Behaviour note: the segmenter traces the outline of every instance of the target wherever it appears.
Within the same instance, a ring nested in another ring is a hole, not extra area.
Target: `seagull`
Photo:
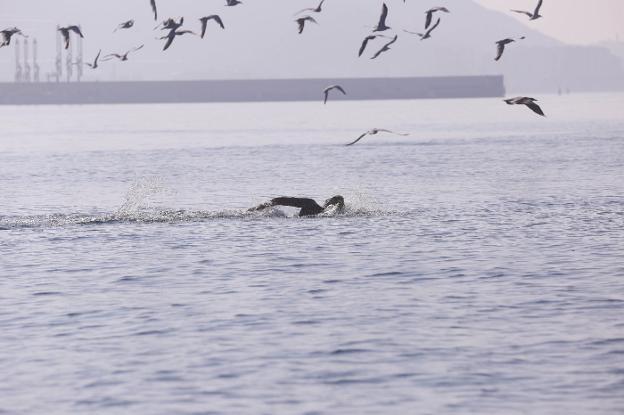
[[[225,29],[222,19],[217,15],[211,15],[209,16],[203,17],[199,19],[201,21],[202,27],[201,38],[203,39],[205,35],[207,27],[207,22],[210,20],[214,20],[219,24],[222,29]]]
[[[295,20],[298,25],[298,33],[300,34],[302,33],[304,29],[305,23],[307,21],[314,22],[312,23],[318,24],[318,23],[313,17],[309,16],[305,16]]]
[[[330,91],[335,89],[338,90],[344,94],[342,95],[346,95],[346,93],[344,89],[339,85],[331,85],[324,89],[324,104],[326,104],[328,99],[328,96]]]
[[[21,30],[16,27],[11,28],[0,31],[0,35],[1,33],[3,40],[1,44],[0,42],[0,47],[9,46],[13,35],[20,35],[24,37],[29,37],[25,35],[24,35]]]
[[[540,9],[542,6],[543,0],[539,0],[537,5],[533,13],[525,11],[517,10],[510,10],[513,12],[527,15],[530,19],[528,20],[536,20],[542,17],[544,17],[539,14]]]
[[[226,6],[235,6],[239,4],[242,4],[242,1],[236,0],[226,0]]]
[[[154,0],[150,0],[151,9],[152,9],[154,16],[154,20],[157,20],[158,18],[158,14],[157,10],[156,1]]]
[[[143,48],[144,46],[145,45],[141,45],[139,46],[134,48],[128,51],[127,51],[123,54],[119,54],[115,53],[107,55],[101,59],[104,61],[107,61],[112,59],[115,58],[119,59],[121,61],[127,61],[128,59],[128,55],[133,52],[137,51]]]
[[[325,1],[326,0],[321,0],[319,4],[316,8],[307,8],[303,9],[296,13],[294,14],[296,15],[300,14],[305,11],[308,11],[316,13],[320,13],[322,10],[322,6]]]
[[[445,7],[435,7],[425,12],[426,14],[426,18],[425,29],[429,28],[430,24],[431,26],[432,18],[434,13],[439,11],[441,12],[450,13],[450,11]]]
[[[398,133],[385,129],[380,129],[374,128],[362,134],[355,140],[354,141],[347,144],[344,146],[350,146],[356,143],[366,136],[369,135],[375,135],[381,132],[404,136],[408,136],[410,134]]]
[[[497,46],[497,55],[494,61],[498,61],[502,56],[506,45],[516,41],[516,40],[516,39],[509,38],[505,38],[507,39],[500,40],[496,42]],[[523,36],[517,39],[518,40],[521,40],[526,38]]]
[[[386,4],[384,3],[383,3],[381,16],[377,25],[374,29],[373,32],[384,31],[388,29],[390,29],[390,27],[386,25],[386,20],[388,12],[388,8]]]
[[[359,58],[362,55],[366,48],[369,41],[374,39],[378,37],[387,37],[387,36],[379,34],[380,35],[376,35],[372,34],[372,35],[367,36],[363,41],[360,47],[358,54]]]
[[[390,50],[390,48],[389,46],[396,42],[398,38],[398,35],[395,35],[393,39],[389,42],[384,45],[381,49],[377,51],[373,57],[371,57],[371,59],[375,59],[382,53],[386,51]]]
[[[537,100],[533,98],[529,97],[516,97],[512,98],[503,100],[509,105],[525,105],[538,115],[545,116],[544,112],[542,110],[539,105],[535,103]]]
[[[404,31],[404,32],[417,35],[420,36],[421,40],[423,40],[427,39],[431,37],[431,32],[440,24],[441,20],[442,19],[438,18],[435,24],[428,29],[424,34],[420,33],[413,32],[405,30]]]
[[[70,37],[70,31],[72,31],[77,34],[82,38],[84,38],[84,37],[79,26],[75,25],[70,25],[72,26],[62,27],[61,27],[56,30],[60,31],[65,41],[65,49],[69,49]]]
[[[93,63],[94,64],[88,63],[86,63],[86,65],[93,69],[97,69],[98,67],[98,60],[100,56],[102,50],[100,49]]]
[[[176,30],[180,28],[183,25],[184,21],[184,17],[181,17],[179,23],[174,20],[173,18],[169,18],[154,28],[154,30],[158,29],[161,25],[162,26],[161,30]]]
[[[118,27],[112,32],[115,32],[122,29],[128,29],[133,27],[134,25],[134,20],[129,20],[127,21],[122,23],[118,25]]]
[[[180,30],[182,31],[175,30],[171,30],[166,36],[159,38],[162,39],[167,39],[167,41],[163,49],[163,50],[167,50],[171,45],[176,36],[179,36],[187,34],[197,35],[196,33],[190,30]]]

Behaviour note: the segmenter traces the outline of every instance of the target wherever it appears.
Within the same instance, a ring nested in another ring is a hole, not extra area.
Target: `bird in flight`
[[[362,134],[355,140],[345,145],[346,146],[350,146],[356,143],[366,136],[369,135],[375,135],[381,132],[383,132],[396,135],[404,136],[408,136],[409,134],[402,133],[398,133],[385,129],[380,129],[374,128]]]
[[[423,40],[427,39],[431,37],[431,32],[437,28],[441,21],[441,20],[442,19],[438,18],[435,24],[428,29],[424,34],[420,33],[413,32],[405,30],[404,31],[404,32],[417,35]]]
[[[0,47],[9,46],[13,35],[20,35],[24,37],[28,37],[27,36],[23,34],[21,30],[16,27],[11,28],[0,31],[0,33],[2,36],[2,42],[0,43]]]
[[[536,20],[542,17],[544,17],[539,14],[539,12],[542,6],[543,0],[539,0],[537,5],[533,13],[527,11],[517,10],[512,9],[511,11],[513,12],[527,15],[530,19],[528,20]]]
[[[504,39],[503,39],[496,42],[497,46],[497,55],[494,61],[498,61],[502,56],[506,45],[516,41],[516,39],[508,38]],[[525,39],[524,35],[521,37],[517,39],[520,40]]]
[[[377,25],[372,32],[376,32],[383,31],[390,29],[390,27],[386,25],[386,20],[388,13],[388,9],[387,5],[383,2],[382,9],[382,13],[381,13],[379,21]]]
[[[133,52],[137,51],[143,48],[144,46],[145,45],[141,45],[139,46],[134,48],[122,54],[112,53],[114,54],[109,54],[103,57],[102,60],[105,61],[112,60],[110,59],[116,58],[121,61],[127,61],[128,59],[128,55]]]
[[[316,13],[320,13],[322,10],[322,6],[325,1],[326,0],[321,0],[317,7],[315,8],[305,8],[294,14],[297,15],[307,11]]]
[[[154,0],[150,0],[150,3],[152,11],[154,15],[154,20],[157,20],[158,18],[158,14],[157,10],[156,1]]]
[[[239,4],[242,4],[242,1],[236,0],[226,0],[226,6],[235,6]]]
[[[366,48],[369,41],[374,39],[378,37],[387,37],[385,38],[389,37],[384,35],[379,34],[375,35],[376,34],[372,34],[368,36],[363,40],[363,41],[358,52],[358,57],[360,57],[362,55]]]
[[[203,17],[198,20],[200,20],[202,25],[201,38],[203,39],[205,35],[207,27],[207,22],[210,20],[215,20],[215,22],[219,24],[219,26],[223,29],[225,29],[222,19],[217,15],[211,15],[209,16]]]
[[[535,103],[537,100],[533,98],[529,97],[516,97],[512,98],[503,100],[509,105],[524,105],[526,106],[538,115],[545,116],[544,112],[542,110],[539,105]]]
[[[341,92],[342,92],[343,95],[346,95],[346,91],[339,85],[331,85],[324,89],[323,94],[324,92],[324,104],[326,104],[328,99],[329,93],[331,91],[335,89]]]
[[[69,49],[70,37],[70,32],[73,32],[77,34],[82,38],[84,38],[84,37],[79,26],[75,25],[69,25],[71,26],[64,27],[60,27],[56,30],[60,31],[64,39],[65,43],[65,49]]]
[[[426,18],[425,29],[428,29],[431,24],[432,20],[433,14],[439,11],[441,12],[450,13],[450,11],[445,7],[435,7],[425,12],[426,14]]]
[[[98,60],[101,54],[101,49],[100,49],[92,64],[90,63],[86,63],[86,65],[93,69],[97,69],[98,67]]]
[[[122,29],[128,29],[133,27],[134,25],[134,20],[129,20],[127,21],[122,23],[118,25],[118,27],[112,32],[115,32]]]
[[[295,20],[298,25],[298,32],[300,35],[303,31],[305,26],[306,21],[309,21],[318,24],[318,23],[313,17],[309,16],[305,16]]]
[[[376,59],[380,54],[389,50],[390,50],[390,46],[397,41],[398,37],[398,35],[395,35],[393,39],[389,42],[387,43],[370,58],[372,59]]]
[[[167,39],[167,41],[164,46],[162,50],[166,50],[170,47],[176,36],[181,36],[187,34],[197,35],[196,33],[190,30],[178,30],[172,29],[166,36],[159,38],[162,39]]]
[[[161,23],[153,29],[155,30],[161,27],[161,30],[176,30],[180,28],[183,25],[184,21],[184,17],[181,17],[179,22],[176,22],[173,18],[169,18]]]

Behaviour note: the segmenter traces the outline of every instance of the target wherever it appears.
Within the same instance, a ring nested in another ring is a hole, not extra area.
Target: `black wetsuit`
[[[277,205],[293,207],[300,208],[299,216],[310,216],[317,215],[323,212],[324,208],[320,206],[317,202],[312,199],[306,198],[284,197],[279,197],[271,200],[271,206],[275,206]]]

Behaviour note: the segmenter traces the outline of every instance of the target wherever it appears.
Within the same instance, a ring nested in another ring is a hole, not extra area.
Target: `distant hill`
[[[325,3],[323,13],[315,15],[320,25],[308,24],[301,35],[297,34],[294,13],[304,7],[316,6],[317,0],[250,0],[237,7],[225,7],[218,1],[177,0],[160,2],[160,16],[186,16],[185,28],[199,30],[198,17],[218,12],[224,19],[226,31],[211,25],[204,40],[189,35],[176,41],[169,51],[162,52],[162,42],[155,39],[162,34],[153,30],[154,24],[146,1],[109,0],[105,2],[71,2],[71,22],[81,22],[85,35],[85,60],[91,60],[100,47],[105,53],[122,51],[145,42],[146,47],[131,57],[130,62],[106,62],[98,72],[86,71],[85,80],[150,80],[383,77],[404,76],[487,75],[504,74],[508,92],[555,92],[560,88],[578,91],[624,89],[624,72],[620,61],[605,48],[566,45],[528,27],[510,16],[485,8],[470,0],[385,0],[390,9],[388,23],[400,37],[390,51],[374,61],[368,57],[384,42],[380,39],[372,42],[364,57],[358,58],[357,51],[363,39],[377,21],[383,0],[330,0]],[[56,22],[67,22],[66,8],[55,6],[48,0],[30,0],[26,2],[10,2],[5,5],[7,16],[28,16],[29,20],[20,25],[26,33],[39,39],[42,72],[51,71],[54,59]],[[443,21],[430,39],[424,41],[402,30],[423,31],[425,9],[437,5],[447,5],[451,14],[439,14]],[[510,46],[501,62],[494,62],[496,39],[526,35],[526,40]],[[5,80],[12,80],[14,51],[3,48],[0,52],[0,76]],[[137,19],[133,30],[111,33],[117,24],[130,17]],[[10,26],[11,21],[3,21],[3,25]]]

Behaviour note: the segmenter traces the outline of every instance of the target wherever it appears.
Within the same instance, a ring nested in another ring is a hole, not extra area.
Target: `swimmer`
[[[325,201],[323,206],[320,206],[315,200],[308,198],[284,197],[275,198],[254,208],[249,209],[248,211],[258,211],[263,210],[269,207],[278,206],[284,206],[300,208],[299,215],[300,217],[317,215],[333,209],[338,212],[342,212],[345,206],[343,197],[338,195],[337,195]]]

